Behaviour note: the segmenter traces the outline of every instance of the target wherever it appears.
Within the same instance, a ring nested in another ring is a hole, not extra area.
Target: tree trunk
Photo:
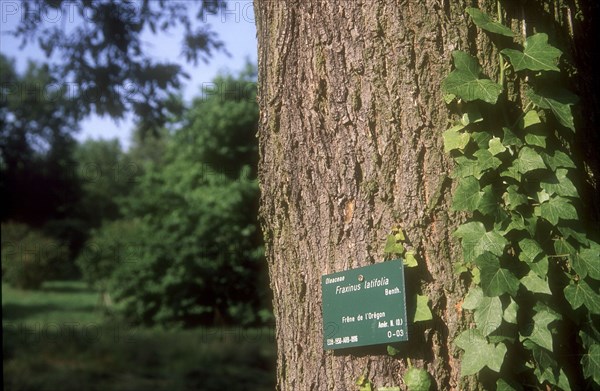
[[[259,53],[260,159],[261,215],[273,292],[278,350],[278,390],[355,390],[357,378],[364,374],[377,386],[403,386],[401,378],[411,360],[413,366],[425,368],[433,377],[436,389],[444,390],[477,388],[459,376],[459,356],[450,343],[468,321],[459,308],[466,287],[452,271],[453,262],[459,259],[456,243],[451,235],[461,217],[448,210],[451,197],[450,160],[444,153],[441,134],[448,126],[448,114],[442,98],[441,82],[451,69],[451,51],[458,49],[487,53],[481,60],[489,76],[495,76],[497,56],[485,34],[477,34],[464,11],[469,1],[369,1],[270,1],[255,0]],[[420,263],[417,272],[407,277],[407,291],[428,293],[435,320],[409,328],[410,341],[401,345],[401,355],[389,358],[384,347],[327,352],[322,348],[321,275],[381,262],[386,236],[394,226],[401,226]]]

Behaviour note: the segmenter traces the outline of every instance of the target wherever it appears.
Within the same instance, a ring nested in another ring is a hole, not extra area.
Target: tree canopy
[[[207,15],[215,13],[226,5],[223,0],[172,1],[168,0],[144,0],[137,2],[110,0],[89,1],[35,0],[22,2],[22,19],[12,35],[21,40],[23,46],[30,43],[37,43],[48,55],[57,54],[58,62],[53,63],[50,72],[58,78],[71,97],[79,102],[77,107],[83,115],[93,112],[118,118],[123,117],[128,110],[133,110],[142,128],[148,131],[160,128],[165,122],[171,108],[169,97],[181,87],[181,78],[187,76],[176,62],[160,62],[147,55],[141,35],[147,31],[154,33],[171,31],[178,26],[183,26],[182,53],[187,61],[195,63],[199,61],[207,62],[216,51],[224,51],[224,45],[206,23],[197,24],[195,20],[205,22]],[[46,15],[60,15],[52,18]]]

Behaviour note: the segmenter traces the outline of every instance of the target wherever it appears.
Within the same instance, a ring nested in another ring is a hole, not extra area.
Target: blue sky
[[[256,64],[257,59],[257,49],[256,32],[252,0],[228,0],[226,9],[213,16],[208,17],[207,21],[213,30],[224,43],[231,57],[219,52],[206,64],[199,62],[197,66],[187,63],[180,54],[182,34],[181,30],[173,30],[167,33],[152,35],[149,31],[143,35],[147,50],[154,58],[172,61],[180,63],[191,77],[187,81],[182,93],[188,102],[199,93],[203,83],[209,83],[219,72],[228,71],[235,73],[242,69],[247,59]],[[0,0],[0,52],[16,60],[17,71],[21,72],[25,69],[28,60],[45,61],[45,54],[35,45],[29,45],[23,49],[19,49],[20,42],[5,33],[14,28],[23,16],[22,0]],[[128,148],[130,141],[130,133],[133,126],[131,115],[118,123],[106,117],[91,116],[81,123],[81,131],[75,136],[79,140],[105,138],[118,138],[124,148]],[[69,2],[65,1],[67,5],[60,13],[44,15],[45,19],[52,22],[61,21],[71,22]]]

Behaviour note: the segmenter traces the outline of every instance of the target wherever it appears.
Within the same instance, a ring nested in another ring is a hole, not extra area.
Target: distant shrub
[[[90,238],[85,244],[76,261],[76,265],[80,268],[83,277],[90,285],[103,291],[108,289],[108,282],[116,269],[130,262],[134,263],[139,261],[142,245],[141,241],[142,237],[140,230],[140,224],[135,220],[118,220],[103,224],[99,229],[93,230]]]
[[[68,257],[68,249],[58,241],[24,224],[13,222],[1,223],[2,272],[2,279],[16,288],[25,289],[39,289],[43,282],[53,277],[54,273],[60,263],[66,261]]]

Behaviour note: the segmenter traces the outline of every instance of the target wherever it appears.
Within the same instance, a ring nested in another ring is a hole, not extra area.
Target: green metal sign
[[[363,346],[390,343],[408,340],[405,291],[405,284],[403,270],[403,263],[400,259],[322,276],[323,345],[325,350],[329,350]]]

